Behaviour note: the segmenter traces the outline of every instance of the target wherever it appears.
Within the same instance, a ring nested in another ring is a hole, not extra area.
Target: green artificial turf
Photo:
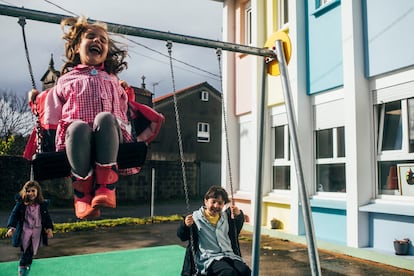
[[[97,275],[101,276],[108,275],[114,276],[119,275],[158,275],[180,275],[185,252],[183,247],[176,245],[162,246],[120,251],[114,251],[102,253],[80,255],[37,259],[35,258],[31,267],[29,275],[32,276],[55,276],[92,276]],[[5,276],[17,275],[18,261],[0,263],[0,275]]]

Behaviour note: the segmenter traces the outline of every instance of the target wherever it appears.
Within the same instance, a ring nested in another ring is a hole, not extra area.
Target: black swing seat
[[[70,166],[65,152],[61,151],[59,152],[44,152],[35,154],[31,162],[33,171],[34,179],[39,181],[70,176]],[[141,167],[145,161],[147,153],[147,144],[144,142],[135,142],[131,143],[122,143],[119,147],[117,161],[119,169],[123,169],[137,167]]]

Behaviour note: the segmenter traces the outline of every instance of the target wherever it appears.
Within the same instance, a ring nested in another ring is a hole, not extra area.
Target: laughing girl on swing
[[[99,217],[101,207],[116,208],[116,186],[118,179],[118,173],[128,175],[138,173],[140,168],[131,168],[118,170],[117,159],[119,144],[138,141],[149,143],[156,137],[164,120],[164,116],[147,106],[134,102],[134,91],[126,82],[118,79],[117,74],[128,67],[124,60],[127,54],[126,50],[121,48],[109,37],[106,24],[97,22],[89,24],[84,17],[64,19],[61,23],[64,33],[66,61],[63,66],[62,73],[54,87],[42,93],[36,90],[29,91],[29,99],[33,108],[38,108],[36,104],[37,98],[39,103],[44,103],[42,114],[43,124],[52,127],[56,127],[56,151],[65,151],[71,168],[71,174],[74,193],[74,206],[76,216],[81,219]],[[132,106],[134,111],[141,114],[151,123],[135,138],[131,129],[131,124],[128,119],[128,106]]]

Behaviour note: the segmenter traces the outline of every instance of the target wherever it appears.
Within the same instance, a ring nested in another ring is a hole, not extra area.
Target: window
[[[338,6],[339,6],[341,1],[339,0],[315,0],[315,9],[312,14],[317,17],[322,15],[323,14],[328,12]]]
[[[326,129],[316,131],[316,174],[317,192],[346,192],[345,160],[344,161],[345,153],[345,132],[344,127],[338,127],[334,128]]]
[[[197,142],[210,142],[210,137],[209,124],[207,123],[203,123],[199,122],[197,126]]]
[[[289,21],[288,10],[288,0],[279,0],[278,3],[278,19],[279,29],[283,29],[286,28]]]
[[[336,2],[340,2],[340,0],[317,0],[315,1],[316,7],[316,9],[323,8],[324,8],[335,3]]]
[[[245,11],[245,44],[250,45],[252,44],[252,11],[250,3],[250,0],[247,4],[246,2]]]
[[[201,91],[200,97],[201,99],[201,101],[208,101],[209,99],[209,95],[208,91]]]
[[[398,184],[397,168],[398,164],[402,164],[413,163],[414,155],[414,98],[411,98],[377,104],[376,108],[378,129],[377,136],[377,149],[378,153],[377,157],[378,175],[378,194],[383,195],[403,195]]]
[[[379,115],[380,126],[379,141],[381,141],[380,146],[381,151],[384,150],[401,150],[402,142],[402,133],[401,110],[401,101],[396,101],[381,105]]]
[[[278,190],[290,190],[290,143],[287,125],[282,125],[273,127],[274,145],[273,175],[273,189]]]
[[[410,99],[408,99],[408,119],[409,137],[409,151],[410,153],[414,152],[414,99],[412,98]]]
[[[319,0],[319,6],[322,6],[328,4],[330,2],[332,2],[332,0]]]

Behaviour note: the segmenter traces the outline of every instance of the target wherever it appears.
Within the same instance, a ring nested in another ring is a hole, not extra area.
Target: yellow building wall
[[[279,220],[282,224],[281,223],[281,228],[277,230],[289,233],[290,231],[290,225],[291,209],[290,204],[281,203],[269,202],[264,202],[263,222],[262,224],[266,227],[271,228],[271,219],[275,219]]]
[[[263,204],[262,225],[268,228],[272,228],[271,224],[271,220],[275,219],[279,221],[278,229],[274,231],[280,231],[289,233],[291,230],[291,206],[288,199],[277,201],[271,196],[264,197]],[[273,106],[284,104],[284,99],[282,85],[280,76],[272,76],[268,74],[267,77],[267,107],[269,108]],[[266,1],[265,8],[266,19],[264,23],[266,28],[267,38],[266,40],[272,36],[278,29],[279,24],[278,11],[278,0],[272,0],[270,1]],[[272,187],[272,183],[269,183],[268,187]]]
[[[284,99],[283,92],[281,84],[280,76],[274,76],[268,75],[267,88],[268,86],[267,97],[267,106],[269,107],[282,104],[284,103]],[[280,31],[278,28],[279,23],[278,4],[278,0],[273,0],[271,1],[266,1],[265,10],[266,8],[266,22],[267,38],[270,38],[276,31]]]
[[[252,69],[255,62],[257,62],[257,57],[245,54],[235,53],[235,111],[236,117],[253,111],[251,106],[254,89],[258,86],[253,83],[253,74]],[[291,208],[290,203],[284,202],[274,202],[274,200],[264,200],[262,203],[262,225],[271,229],[270,221],[275,218],[282,222],[282,228],[277,231],[289,232],[291,229]],[[271,37],[278,29],[278,0],[262,0],[264,5],[257,5],[264,7],[264,12],[265,18],[259,20],[256,25],[259,30],[252,30],[256,33],[265,32],[267,37]],[[235,36],[235,43],[242,44],[246,44],[245,31],[245,9],[249,1],[245,0],[240,0],[235,2],[234,24]],[[284,104],[284,98],[280,76],[267,75],[267,108],[274,106]],[[236,194],[234,198],[236,205],[245,213],[246,223],[253,224],[253,208],[251,200],[253,193],[248,196]],[[266,183],[265,186],[272,187],[271,183]]]
[[[268,107],[274,106],[277,105],[284,104],[284,99],[282,86],[280,76],[272,76],[268,75],[268,87],[267,94],[268,92],[267,99],[267,103]]]

